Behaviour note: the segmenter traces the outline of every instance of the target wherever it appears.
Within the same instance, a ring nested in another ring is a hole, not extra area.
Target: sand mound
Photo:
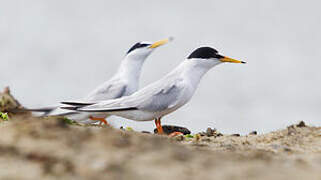
[[[65,124],[63,120],[54,118],[48,119],[30,118],[14,118],[0,124],[0,175],[1,179],[115,179],[163,179],[167,178],[200,179],[273,179],[283,178],[300,179],[304,177],[311,179],[321,179],[321,128],[311,127],[300,127],[292,126],[285,130],[278,131],[263,135],[235,136],[224,135],[219,137],[177,138],[170,138],[163,136],[118,130],[110,128],[73,126]]]
[[[261,135],[254,135],[243,136],[218,134],[214,132],[194,136],[196,137],[179,136],[172,138],[151,134],[147,134],[104,127],[89,127],[67,124],[63,119],[55,118],[49,118],[45,119],[32,117],[28,114],[19,115],[11,114],[9,121],[0,121],[0,179],[124,179],[130,180],[143,179],[232,179],[321,179],[321,127],[309,127],[302,123],[294,125],[282,130]]]

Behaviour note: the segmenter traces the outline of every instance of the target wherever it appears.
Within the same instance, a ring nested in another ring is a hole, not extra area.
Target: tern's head
[[[216,49],[209,47],[200,47],[192,52],[187,59],[195,60],[196,61],[200,64],[203,64],[207,66],[214,66],[218,64],[226,62],[233,63],[246,63],[246,62],[233,59],[226,56],[220,55]]]
[[[145,60],[156,48],[161,46],[167,43],[172,40],[172,38],[168,38],[166,39],[162,39],[164,40],[157,41],[153,43],[149,42],[139,42],[132,46],[128,51],[126,55],[126,57],[130,57],[131,59],[140,60]]]

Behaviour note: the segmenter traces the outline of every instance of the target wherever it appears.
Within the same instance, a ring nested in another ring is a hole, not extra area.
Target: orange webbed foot
[[[181,132],[173,132],[167,136],[172,137],[174,137],[180,135],[185,135]]]
[[[104,124],[105,125],[109,125],[107,121],[106,122],[105,118],[102,118],[90,116],[89,119],[95,121],[100,121],[100,125]]]

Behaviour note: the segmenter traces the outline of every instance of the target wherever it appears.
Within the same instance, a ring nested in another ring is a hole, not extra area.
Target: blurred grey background
[[[321,73],[320,69],[321,61],[320,49],[321,35],[321,24],[320,1],[267,0],[219,1],[215,0],[193,1],[145,1],[141,0],[127,1],[116,1],[96,0],[90,1],[68,0],[28,0],[11,0],[9,1],[0,1],[0,88],[10,85],[13,93],[25,106],[36,107],[55,104],[60,101],[76,99],[85,95],[99,84],[111,77],[128,49],[139,40],[154,41],[171,36],[175,36],[175,41],[156,50],[144,65],[141,82],[142,87],[158,79],[174,68],[194,49],[201,45],[210,45],[219,50],[221,54],[247,61],[247,65],[233,64],[224,64],[214,68],[205,76],[191,102],[163,119],[163,124],[173,124],[186,126],[195,131],[204,130],[208,127],[215,127],[225,133],[247,133],[253,130],[264,132],[281,128],[301,120],[313,125],[321,125],[321,87],[320,83]],[[155,127],[153,122],[137,122],[113,117],[113,124],[133,127],[138,130],[151,130]]]

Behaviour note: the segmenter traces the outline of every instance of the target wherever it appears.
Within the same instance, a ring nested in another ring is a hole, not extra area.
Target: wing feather
[[[111,79],[111,80],[99,86],[88,95],[84,100],[87,101],[93,102],[109,100],[110,99],[115,99],[123,96],[126,95],[127,89],[128,88],[127,83],[124,82],[118,79]]]
[[[130,96],[126,96],[121,98],[111,100],[103,101],[99,103],[92,105],[78,108],[77,111],[96,112],[109,112],[123,110],[135,110],[139,109],[147,111],[162,111],[168,108],[175,107],[178,103],[179,97],[181,96],[182,90],[185,86],[182,86],[182,79],[177,78],[171,81],[160,81],[153,83]]]

